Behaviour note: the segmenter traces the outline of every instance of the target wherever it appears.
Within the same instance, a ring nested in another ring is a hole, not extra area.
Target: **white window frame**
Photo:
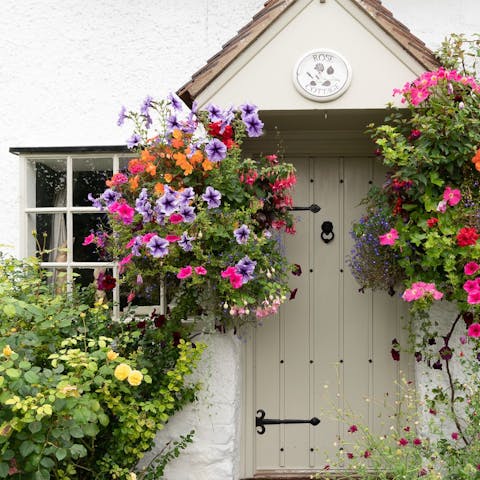
[[[96,207],[78,206],[73,206],[73,182],[74,162],[84,159],[94,160],[99,159],[105,160],[111,157],[113,174],[119,172],[120,157],[135,157],[123,146],[113,146],[110,151],[108,147],[36,148],[11,148],[10,151],[19,155],[22,163],[20,186],[21,217],[20,221],[21,231],[21,239],[20,252],[23,257],[28,257],[35,253],[31,228],[32,214],[53,214],[60,213],[65,214],[67,235],[66,262],[41,262],[41,266],[51,269],[60,267],[66,271],[66,284],[67,292],[71,292],[73,283],[73,270],[83,268],[92,270],[99,267],[112,269],[113,275],[117,280],[113,293],[113,316],[118,319],[120,312],[120,295],[119,266],[117,262],[81,262],[73,260],[73,215],[78,214],[94,214],[101,211]],[[32,207],[27,204],[29,196],[35,189],[35,163],[47,160],[66,160],[66,203],[64,207]],[[92,192],[94,196],[102,192]]]

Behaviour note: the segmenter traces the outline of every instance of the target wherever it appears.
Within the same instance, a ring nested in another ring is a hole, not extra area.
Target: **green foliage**
[[[93,291],[76,291],[70,296],[53,294],[37,262],[33,259],[23,262],[11,259],[0,259],[0,394],[0,478],[45,479],[128,479],[138,460],[151,448],[157,431],[162,428],[172,414],[194,398],[197,387],[186,379],[194,369],[204,347],[182,339],[178,330],[175,343],[173,333],[180,327],[166,322],[157,329],[153,320],[141,329],[134,323],[112,322],[109,306],[101,301],[92,302]],[[124,378],[119,374],[122,369],[128,373]]]

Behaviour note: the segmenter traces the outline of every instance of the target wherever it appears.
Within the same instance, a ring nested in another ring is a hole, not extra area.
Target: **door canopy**
[[[278,110],[289,111],[324,109],[380,109],[392,100],[392,89],[412,80],[425,70],[438,68],[438,64],[432,52],[384,7],[379,0],[269,0],[258,14],[202,68],[177,93],[189,105],[196,99],[201,107],[211,102],[222,105],[239,104],[252,100],[263,110]]]

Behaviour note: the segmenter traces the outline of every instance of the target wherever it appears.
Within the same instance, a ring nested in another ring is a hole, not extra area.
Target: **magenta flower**
[[[456,441],[457,440],[459,439],[459,434],[457,432],[453,432],[451,435],[451,438]]]
[[[467,275],[472,275],[474,274],[480,269],[480,265],[473,261],[471,261],[464,266],[464,273]]]
[[[242,275],[237,273],[233,273],[230,277],[230,282],[233,288],[237,289],[241,287],[243,284],[243,279]]]
[[[229,267],[223,271],[221,273],[222,278],[229,278],[232,274],[236,273],[236,271],[235,267],[231,266]]]
[[[480,324],[478,323],[473,323],[468,329],[468,333],[467,331],[468,336],[475,338],[479,338],[480,336]]]
[[[470,304],[480,304],[480,290],[473,292],[468,294],[467,301]]]
[[[468,294],[476,293],[476,292],[480,291],[480,277],[474,280],[468,280],[464,283],[463,288]]]
[[[453,206],[457,205],[460,201],[462,197],[460,190],[456,189],[452,189],[451,187],[447,186],[443,194],[443,200],[449,204],[447,205]]]
[[[202,266],[196,266],[194,270],[197,275],[205,275],[207,274],[207,270]]]
[[[92,233],[86,237],[85,238],[83,243],[81,244],[84,246],[86,246],[90,244],[95,242],[95,237],[94,233]]]
[[[131,262],[132,256],[132,254],[128,254],[128,255],[122,258],[119,263],[121,267],[126,265]]]
[[[169,219],[171,224],[177,224],[183,222],[184,219],[182,215],[178,213],[175,213],[171,215]]]
[[[358,429],[356,425],[351,425],[348,430],[349,433],[354,433],[358,431]]]
[[[395,241],[399,238],[398,232],[396,229],[392,228],[390,231],[383,235],[380,235],[379,238],[380,245],[394,245]]]
[[[189,277],[192,275],[193,271],[192,267],[189,265],[179,270],[177,277],[179,279],[184,279]]]
[[[413,444],[417,446],[422,444],[422,443],[421,439],[417,438],[416,437],[413,441]]]
[[[170,234],[165,237],[166,239],[169,243],[173,243],[178,241],[181,240],[181,237],[177,235],[174,235]]]
[[[402,437],[398,442],[399,445],[401,446],[405,446],[409,443],[407,439]]]
[[[109,207],[109,211],[116,214],[124,224],[130,224],[132,223],[135,210],[126,203],[122,203],[114,202]]]

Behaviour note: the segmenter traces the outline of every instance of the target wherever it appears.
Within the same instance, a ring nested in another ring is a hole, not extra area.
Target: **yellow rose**
[[[136,370],[132,370],[128,376],[127,380],[129,384],[133,386],[137,386],[141,383],[143,378],[143,374],[140,371]]]
[[[107,359],[111,361],[115,360],[118,356],[118,353],[114,352],[113,350],[109,350],[107,353]]]
[[[122,381],[124,380],[131,374],[132,370],[130,366],[124,363],[121,363],[115,368],[114,375],[117,379]]]
[[[130,480],[137,480],[137,477],[135,473],[134,472],[130,472]]]
[[[10,346],[8,345],[6,345],[3,349],[3,354],[7,357],[8,357],[13,353],[14,353]]]

